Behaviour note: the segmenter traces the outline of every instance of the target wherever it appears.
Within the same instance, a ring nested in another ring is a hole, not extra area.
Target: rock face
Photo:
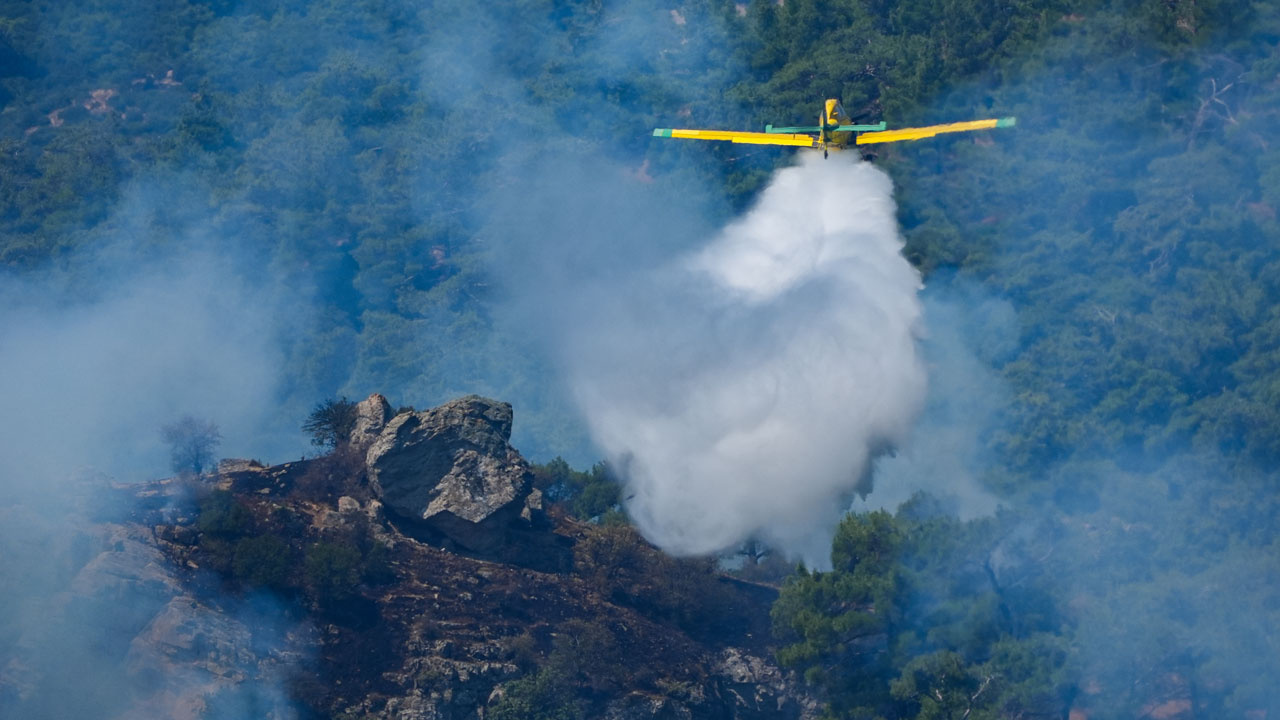
[[[356,419],[350,437],[350,445],[359,448],[365,448],[374,442],[393,415],[392,409],[386,398],[378,393],[374,393],[356,405]]]
[[[744,717],[785,717],[810,718],[817,717],[821,710],[820,704],[812,697],[796,691],[794,679],[787,676],[771,661],[750,655],[733,647],[722,650],[715,673],[720,685],[720,697],[731,701],[737,713]]]
[[[508,529],[533,522],[541,501],[540,493],[531,490],[531,473],[528,464],[509,443],[513,417],[511,405],[471,395],[423,412],[404,412],[390,419],[366,452],[366,464],[371,486],[388,510],[402,518],[418,522],[467,549],[479,552],[493,552],[506,542]]]
[[[49,553],[49,559],[64,568],[80,565],[73,575],[49,586],[23,589],[43,599],[40,611],[29,618],[18,641],[0,652],[0,717],[160,717],[189,720],[205,717],[210,700],[224,692],[232,695],[250,688],[264,697],[280,695],[283,681],[318,644],[310,633],[291,628],[270,628],[261,618],[206,602],[186,583],[186,569],[175,565],[160,547],[174,547],[143,526],[131,524],[83,524],[78,525],[76,538],[67,551]],[[286,630],[298,641],[274,642]],[[274,639],[264,641],[264,628]],[[47,544],[57,546],[56,536]]]

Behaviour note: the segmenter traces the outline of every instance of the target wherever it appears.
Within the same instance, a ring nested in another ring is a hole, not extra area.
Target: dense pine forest
[[[980,413],[931,400],[914,442],[928,448],[950,425],[965,425],[964,456],[932,468],[928,487],[900,507],[865,508],[841,522],[832,551],[832,568],[800,568],[785,580],[773,616],[779,661],[816,688],[831,718],[1280,718],[1280,4],[1269,0],[0,0],[0,283],[21,289],[23,301],[74,309],[138,281],[139,271],[198,253],[219,258],[238,284],[259,288],[279,320],[271,345],[288,378],[269,400],[280,413],[261,438],[294,428],[319,399],[381,391],[421,408],[472,391],[512,401],[519,417],[513,443],[534,459],[599,460],[559,382],[557,367],[573,348],[546,349],[537,308],[512,307],[510,287],[650,261],[695,240],[637,227],[651,207],[679,208],[715,228],[748,209],[773,172],[793,162],[792,149],[668,142],[650,138],[654,126],[758,129],[813,120],[823,97],[839,97],[855,119],[894,127],[987,117],[1017,116],[1017,129],[879,147],[874,161],[893,178],[907,258],[923,274],[925,307],[947,306],[960,348],[941,330],[923,339],[935,391],[981,398]],[[986,513],[958,513],[948,473],[971,475],[992,506]],[[544,467],[593,516],[581,487],[601,488],[560,460]],[[972,357],[977,371],[947,375],[956,352]],[[293,445],[262,444],[251,451],[296,453]]]

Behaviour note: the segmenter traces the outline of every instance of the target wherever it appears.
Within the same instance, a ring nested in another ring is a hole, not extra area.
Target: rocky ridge
[[[85,527],[91,549],[62,596],[70,609],[92,607],[121,620],[104,643],[118,649],[123,695],[103,716],[223,717],[221,708],[241,708],[249,697],[257,712],[279,717],[458,719],[509,717],[535,679],[557,689],[556,703],[581,718],[805,718],[817,716],[817,703],[770,660],[767,611],[775,591],[718,577],[708,565],[665,558],[626,528],[603,528],[575,521],[541,505],[525,460],[509,445],[511,406],[472,396],[427,411],[392,413],[386,399],[376,395],[359,404],[351,442],[328,457],[269,467],[252,461],[224,461],[215,477],[109,487],[125,508],[114,521]],[[17,658],[0,675],[0,709],[24,709],[22,695],[42,687],[40,663]]]

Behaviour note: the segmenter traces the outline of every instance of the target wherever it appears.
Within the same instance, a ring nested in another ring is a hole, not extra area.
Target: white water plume
[[[826,161],[813,152],[798,165],[778,172],[753,209],[719,233],[708,245],[596,303],[578,336],[569,377],[595,439],[627,478],[628,510],[648,537],[671,552],[690,554],[720,551],[754,535],[817,566],[828,566],[831,532],[877,452],[904,440],[922,403],[927,379],[918,351],[920,276],[902,255],[890,180],[880,169],[840,154]]]

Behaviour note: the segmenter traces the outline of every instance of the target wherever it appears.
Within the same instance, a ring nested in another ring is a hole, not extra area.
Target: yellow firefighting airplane
[[[854,125],[837,99],[827,99],[817,126],[789,127],[775,127],[768,124],[764,133],[690,129],[654,129],[653,136],[661,137],[725,141],[738,143],[819,148],[827,155],[828,149],[845,149],[852,138],[856,145],[923,139],[946,133],[963,132],[1000,127],[1015,126],[1016,118],[988,119],[886,131],[886,122],[870,125]]]

